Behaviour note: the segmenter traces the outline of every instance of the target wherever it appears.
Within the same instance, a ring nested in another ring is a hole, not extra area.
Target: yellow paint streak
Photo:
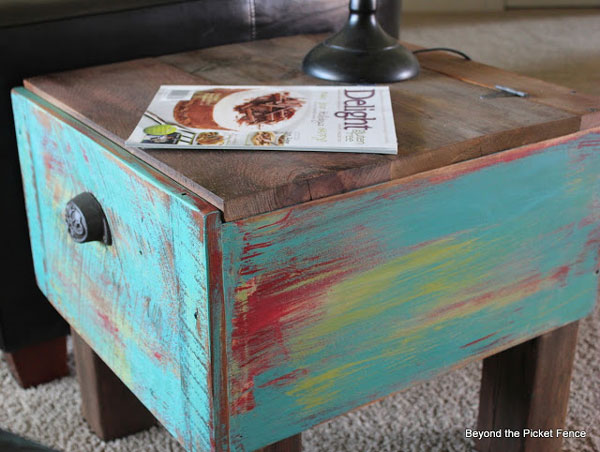
[[[315,375],[310,375],[297,381],[291,390],[287,391],[286,394],[295,398],[299,405],[309,410],[324,404],[335,397],[343,388],[336,389],[336,381],[340,380],[347,381],[347,378],[360,371],[365,363],[377,359],[376,356],[362,361],[351,362]]]
[[[431,243],[393,260],[338,284],[327,293],[322,304],[326,308],[326,313],[321,321],[304,329],[297,338],[298,348],[292,348],[294,354],[298,353],[299,358],[313,354],[324,347],[327,341],[322,339],[350,325],[364,325],[387,310],[420,297],[429,296],[455,290],[474,283],[457,277],[456,268],[463,267],[477,258],[478,248],[476,239],[460,241],[456,238],[444,238]],[[412,288],[399,299],[380,296],[401,285]],[[430,272],[436,272],[437,276],[433,281],[423,284],[414,284],[414,281],[423,278]],[[319,342],[307,348],[306,343],[315,342],[315,338],[322,338]],[[377,298],[376,304],[369,301]],[[413,284],[406,284],[412,280]]]
[[[299,288],[309,286],[315,283],[325,279],[330,278],[335,275],[344,271],[346,269],[333,269],[329,271],[323,271],[315,274],[309,278],[302,277],[298,282],[291,284],[285,286],[279,293],[282,295],[288,292],[291,292]]]

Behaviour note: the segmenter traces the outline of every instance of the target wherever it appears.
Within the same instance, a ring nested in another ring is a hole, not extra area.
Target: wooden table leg
[[[4,356],[11,372],[15,379],[21,387],[27,388],[51,381],[68,375],[66,337],[62,336],[42,343],[29,346],[10,353],[5,353]]]
[[[292,436],[278,442],[257,450],[254,452],[301,452],[302,448],[301,439],[301,433],[296,435]]]
[[[156,419],[75,331],[72,330],[77,376],[80,387],[82,403],[82,414],[92,429],[102,440],[107,441],[129,435],[149,428],[157,424]]]
[[[503,430],[501,438],[485,438],[477,442],[477,449],[482,452],[561,452],[562,438],[556,436],[556,428],[563,428],[567,410],[570,382],[577,337],[578,321],[570,324],[507,350],[484,360],[480,398],[480,404],[477,430]],[[524,429],[537,430],[552,430],[553,438],[535,438],[523,435]],[[507,438],[504,429],[520,432],[520,438]]]

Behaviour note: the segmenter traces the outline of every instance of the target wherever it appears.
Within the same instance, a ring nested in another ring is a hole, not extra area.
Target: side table
[[[478,429],[557,429],[564,425],[578,321],[593,309],[597,292],[600,236],[600,99],[442,53],[422,55],[423,73],[415,80],[390,86],[399,145],[398,156],[297,152],[137,150],[123,144],[160,84],[320,84],[299,71],[301,58],[322,36],[299,36],[225,46],[32,78],[12,93],[36,271],[40,287],[78,335],[78,348],[100,358],[163,425],[190,451],[300,450],[299,432],[330,418],[477,359],[484,359]],[[111,239],[77,244],[68,235],[62,214],[69,200],[82,193],[93,197],[102,209]],[[477,444],[481,451],[560,451],[561,437],[484,439]],[[528,93],[528,97],[507,96],[493,88],[498,84]],[[111,416],[96,412],[105,423]]]

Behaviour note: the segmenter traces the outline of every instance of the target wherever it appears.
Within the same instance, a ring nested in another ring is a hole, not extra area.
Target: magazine
[[[397,142],[389,88],[384,86],[210,86],[162,85],[158,91],[135,129],[126,142],[130,146],[143,148],[268,150],[346,152],[397,154]]]

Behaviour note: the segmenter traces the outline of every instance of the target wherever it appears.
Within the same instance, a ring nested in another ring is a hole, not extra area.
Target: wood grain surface
[[[461,70],[446,67],[446,55],[430,54],[422,57],[424,68],[418,79],[390,85],[399,146],[397,156],[304,152],[246,151],[155,151],[129,150],[222,210],[226,221],[233,220],[403,177],[503,150],[579,131],[589,99],[559,91],[560,96],[554,96],[553,85],[545,84],[537,91],[523,83],[511,85],[532,91],[532,96],[526,99],[516,97],[482,98],[493,91],[495,69],[471,65],[466,69],[456,63]],[[32,78],[25,81],[26,87],[122,146],[158,88],[162,84],[328,84],[304,75],[300,69],[301,58],[323,35],[280,38],[225,46]],[[498,70],[497,82],[510,86],[510,78],[521,81],[522,77]]]
[[[88,131],[87,136],[77,129],[85,127],[22,88],[12,94],[36,276],[41,289],[58,311],[181,444],[193,451],[209,451],[213,443],[212,377],[210,371],[209,291],[206,241],[208,218],[221,216],[218,210],[101,136]],[[112,245],[107,246],[99,242],[80,244],[70,238],[63,218],[65,205],[73,196],[86,191],[92,193],[102,206],[111,231]]]
[[[556,429],[563,429],[568,407],[570,382],[577,341],[578,321],[568,325],[495,355],[484,360],[480,396],[480,405],[477,429],[481,431],[493,431],[502,430],[503,434],[500,438],[485,438],[477,442],[477,449],[482,452],[561,452],[563,439]],[[552,432],[552,437],[534,437],[524,434],[525,429],[548,431]],[[504,433],[504,428],[522,433],[519,438],[509,437]]]
[[[600,129],[589,131],[476,159],[354,192],[223,224],[223,266],[228,355],[230,428],[233,451],[249,451],[297,433],[337,415],[473,360],[483,358],[587,315],[596,303],[600,233]]]
[[[529,101],[571,112],[581,117],[580,129],[586,129],[600,125],[600,97],[584,94],[572,89],[541,80],[497,68],[474,61],[469,61],[459,56],[444,52],[418,53],[419,62],[424,68],[438,72],[463,81],[492,89],[497,85],[505,86],[526,93]],[[408,43],[408,47],[414,50],[422,48]]]

